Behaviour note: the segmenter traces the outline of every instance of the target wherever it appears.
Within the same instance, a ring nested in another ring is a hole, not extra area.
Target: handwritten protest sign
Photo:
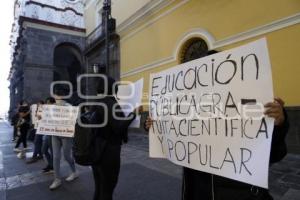
[[[136,82],[131,84],[124,85],[120,85],[118,89],[118,95],[117,93],[118,101],[122,109],[126,116],[136,108],[141,105],[143,88],[143,79],[141,79]],[[130,127],[137,128],[141,127],[140,126],[140,116],[136,116],[135,120],[131,123]]]
[[[263,115],[265,103],[273,101],[273,89],[271,71],[267,46],[265,38],[246,45],[196,60],[150,75],[150,115],[154,121],[150,133],[150,157],[164,157],[179,165],[259,186],[268,189],[268,173],[270,150],[274,120]]]
[[[74,133],[75,125],[78,113],[78,107],[68,106],[45,105],[43,105],[43,106],[42,115],[41,119],[38,124],[37,133],[37,134],[46,135],[50,135],[66,137],[73,137]]]

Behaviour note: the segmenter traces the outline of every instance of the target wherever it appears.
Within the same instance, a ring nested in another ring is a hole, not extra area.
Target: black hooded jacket
[[[136,117],[135,113],[131,113],[126,117],[123,112],[114,95],[117,93],[117,86],[114,85],[115,81],[112,77],[107,77],[107,81],[102,80],[104,79],[99,79],[97,83],[97,91],[99,98],[96,102],[100,105],[94,106],[95,111],[95,118],[98,124],[103,124],[103,127],[97,128],[97,132],[101,135],[101,137],[107,140],[109,144],[116,145],[120,145],[124,142],[127,143],[128,139],[128,128],[131,123]]]

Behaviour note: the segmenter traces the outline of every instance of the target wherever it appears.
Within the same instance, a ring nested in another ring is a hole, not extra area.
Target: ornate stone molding
[[[31,1],[27,1],[25,4],[26,6],[31,5],[37,5],[43,8],[48,8],[52,9],[56,11],[65,12],[69,10],[74,12],[75,14],[79,16],[83,16],[83,14],[78,12],[74,9],[70,7],[61,8],[46,4],[45,4],[38,2],[37,2],[30,0]]]

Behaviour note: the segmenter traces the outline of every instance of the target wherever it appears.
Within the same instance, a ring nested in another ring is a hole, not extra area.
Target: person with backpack
[[[94,200],[113,200],[113,192],[117,184],[119,175],[121,158],[120,159],[121,149],[121,145],[128,142],[128,127],[135,118],[137,113],[142,112],[142,107],[137,108],[126,117],[123,112],[114,95],[117,93],[117,87],[115,87],[115,81],[112,77],[105,76],[106,81],[103,78],[98,80],[97,85],[97,91],[99,98],[96,102],[102,106],[94,106],[86,111],[85,115],[89,117],[90,121],[93,125],[100,125],[96,128],[93,128],[92,132],[97,136],[93,140],[94,151],[90,157],[95,159],[91,163],[95,185]],[[76,135],[75,137],[75,156],[76,154],[76,148],[83,148],[85,147],[76,146]]]
[[[71,170],[71,174],[65,179],[68,183],[78,178],[78,174],[77,174],[75,166],[75,162],[72,156],[72,154],[73,138],[57,136],[52,136],[53,159],[54,176],[54,180],[52,183],[49,187],[50,190],[54,190],[61,186],[62,184],[61,176],[60,172],[61,150],[62,149],[63,150],[63,154],[65,159],[69,165]],[[56,101],[55,105],[62,106],[72,106],[62,99],[62,98],[66,93],[66,89],[64,89],[61,85],[57,85],[54,88],[55,101]]]

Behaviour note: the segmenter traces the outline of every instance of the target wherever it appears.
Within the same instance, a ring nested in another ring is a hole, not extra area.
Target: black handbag
[[[75,128],[74,139],[73,152],[73,156],[75,160],[76,163],[83,166],[89,166],[97,164],[101,162],[103,154],[104,153],[107,142],[108,141],[103,138],[101,138],[99,132],[98,134],[98,129],[90,127],[86,127],[82,126],[78,123],[76,123]],[[81,121],[86,124],[92,124],[93,118],[93,114],[85,114],[81,116]]]

